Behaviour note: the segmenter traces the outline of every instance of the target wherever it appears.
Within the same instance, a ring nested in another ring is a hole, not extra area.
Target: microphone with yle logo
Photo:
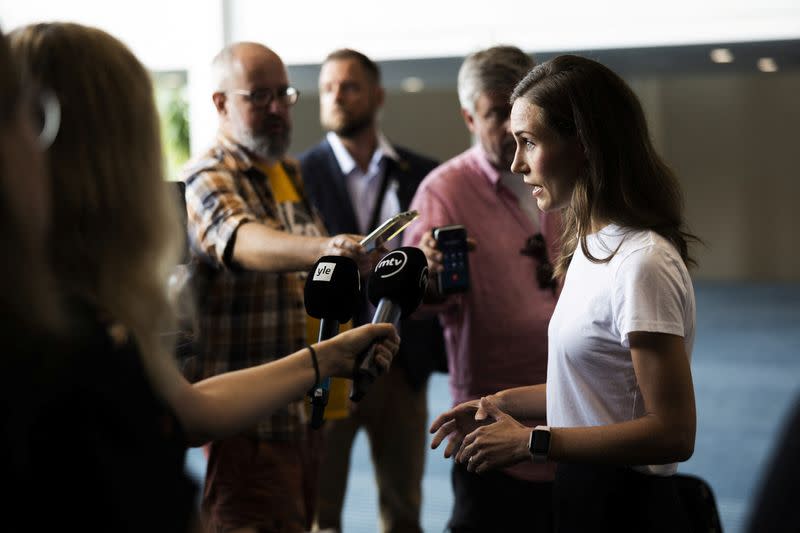
[[[337,336],[339,330],[339,325],[351,319],[360,301],[360,277],[356,263],[350,258],[338,256],[323,256],[316,263],[306,279],[304,295],[304,302],[307,314],[312,317],[320,319],[318,342]],[[311,393],[312,410],[311,419],[311,427],[317,429],[322,425],[325,407],[329,400],[330,378],[326,377]]]
[[[367,283],[369,300],[376,308],[372,323],[393,323],[397,328],[400,318],[406,317],[415,311],[422,301],[426,291],[428,282],[428,272],[427,261],[424,254],[418,247],[401,247],[385,255],[377,264]],[[357,402],[363,398],[368,388],[374,381],[378,374],[378,370],[374,362],[375,350],[374,345],[358,356],[350,396],[351,400]]]

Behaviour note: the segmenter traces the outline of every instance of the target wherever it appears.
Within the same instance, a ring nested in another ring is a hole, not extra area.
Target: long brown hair
[[[27,25],[11,34],[12,51],[29,77],[56,93],[62,108],[61,130],[49,151],[49,168],[52,178],[53,232],[50,250],[53,265],[61,285],[109,317],[129,328],[147,356],[164,355],[158,334],[171,326],[173,314],[166,296],[166,281],[180,251],[180,227],[174,197],[163,178],[159,128],[150,76],[133,54],[119,41],[101,30],[68,23]]]
[[[53,278],[47,265],[42,221],[31,221],[31,199],[25,193],[43,187],[46,177],[43,172],[39,153],[31,130],[33,110],[29,96],[30,84],[25,82],[12,56],[7,37],[0,32],[0,143],[0,223],[2,227],[5,258],[0,263],[0,338],[6,347],[12,338],[24,343],[32,340],[26,334],[55,334],[59,328],[61,316]],[[38,157],[36,162],[26,159],[30,154]]]
[[[688,251],[688,242],[698,239],[684,230],[682,193],[676,177],[655,151],[651,141],[641,104],[629,86],[617,75],[602,64],[579,56],[563,55],[543,63],[532,69],[513,90],[511,101],[522,98],[541,108],[544,124],[562,137],[578,139],[586,159],[586,169],[578,176],[570,204],[564,214],[564,232],[562,238],[562,252],[555,265],[555,276],[564,275],[579,242],[586,257],[593,262],[608,262],[615,253],[601,259],[591,256],[586,243],[587,235],[591,233],[592,220],[609,221],[626,228],[654,230],[673,244],[686,264],[695,264]]]

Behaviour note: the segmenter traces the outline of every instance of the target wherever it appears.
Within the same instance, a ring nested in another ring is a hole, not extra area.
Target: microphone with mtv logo
[[[397,328],[400,318],[406,317],[415,311],[422,301],[426,291],[428,282],[428,272],[427,261],[424,254],[418,247],[401,247],[385,255],[377,264],[368,281],[368,298],[376,308],[372,323],[393,323]],[[374,345],[358,356],[350,396],[351,401],[360,401],[379,373],[374,361],[375,353]]]

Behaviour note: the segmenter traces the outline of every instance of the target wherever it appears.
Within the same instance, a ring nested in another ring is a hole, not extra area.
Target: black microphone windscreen
[[[403,317],[408,316],[419,306],[426,292],[428,281],[428,272],[427,261],[424,254],[418,247],[401,247],[385,255],[377,264],[370,276],[368,282],[368,296],[373,305],[377,306],[381,299],[385,298],[392,301],[401,307]]]
[[[307,277],[305,286],[304,301],[307,314],[315,318],[324,319],[334,319],[341,323],[349,321],[352,317],[360,300],[360,277],[356,263],[350,258],[338,256],[323,256],[317,261]]]

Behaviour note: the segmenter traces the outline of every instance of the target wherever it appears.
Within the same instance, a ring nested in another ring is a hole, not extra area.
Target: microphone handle
[[[339,321],[335,319],[321,318],[320,323],[318,342],[320,342],[334,337],[339,334],[340,325]]]
[[[351,401],[358,402],[363,398],[369,387],[374,381],[378,375],[379,371],[374,361],[375,357],[376,346],[374,342],[367,349],[358,356],[352,385],[349,397]],[[400,306],[388,299],[382,298],[379,302],[373,318],[372,323],[393,323],[397,328],[402,314],[402,310]]]
[[[324,411],[329,399],[330,377],[325,377],[315,389],[312,394],[312,405],[311,420],[310,424],[312,429],[317,429],[321,427],[324,421]],[[340,325],[338,320],[322,318],[320,322],[318,341],[320,342],[338,335]]]

